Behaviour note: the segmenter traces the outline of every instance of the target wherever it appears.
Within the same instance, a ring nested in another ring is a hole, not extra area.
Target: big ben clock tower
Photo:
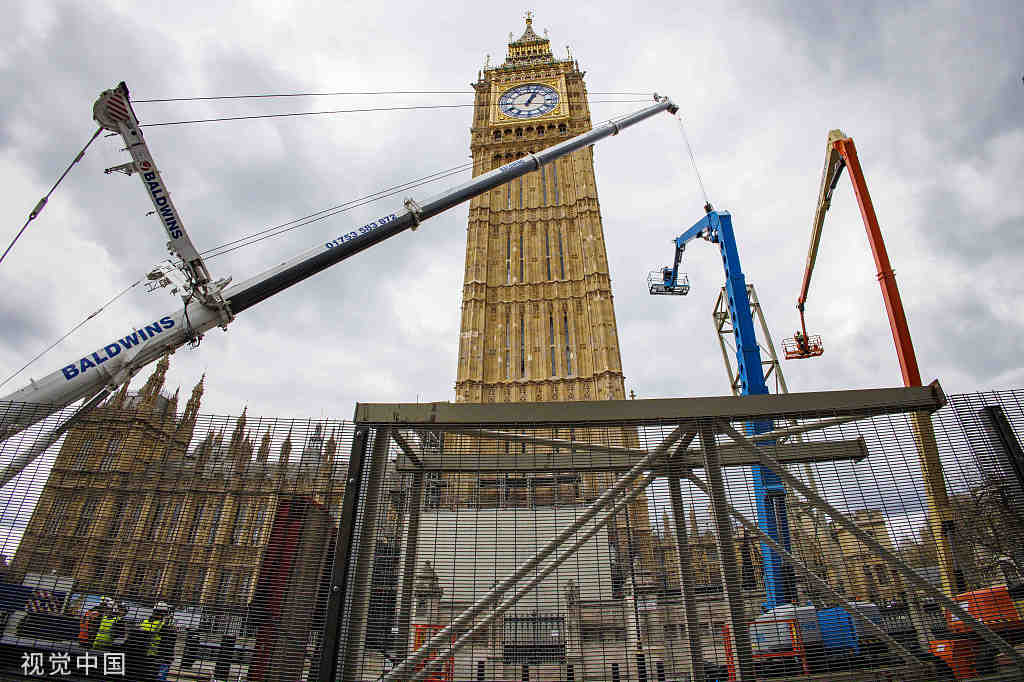
[[[587,147],[472,200],[469,215],[456,398],[460,402],[565,401],[625,398],[605,243],[595,183],[592,147]],[[471,145],[475,176],[592,128],[583,73],[574,59],[554,57],[548,39],[535,33],[531,14],[527,14],[525,30],[517,40],[510,34],[506,62],[481,71],[476,83]]]
[[[456,393],[456,402],[525,402],[624,399],[624,385],[606,250],[595,181],[592,147],[586,147],[470,201]],[[475,106],[470,139],[475,176],[591,129],[591,120],[582,72],[576,60],[555,58],[547,38],[538,36],[527,13],[525,30],[517,40],[510,34],[506,62],[482,69],[475,84]],[[555,503],[583,504],[598,497],[615,479],[609,472],[581,472],[574,482],[548,475],[510,483],[504,488],[483,488],[472,474],[449,474],[445,503],[503,507],[523,505],[541,507]],[[645,495],[640,495],[608,529],[621,554],[616,566],[637,566],[642,570],[651,566],[651,532]],[[639,447],[636,430],[622,426],[617,437],[624,446]],[[494,444],[463,439],[458,447],[468,450],[500,447]],[[559,438],[588,438],[584,433],[569,430],[550,434]]]

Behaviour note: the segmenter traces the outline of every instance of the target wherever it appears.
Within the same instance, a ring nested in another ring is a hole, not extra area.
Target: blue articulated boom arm
[[[768,389],[765,381],[748,298],[730,214],[725,211],[709,210],[705,216],[688,230],[675,239],[676,249],[674,276],[678,271],[682,253],[687,243],[697,237],[719,245],[725,273],[725,284],[734,331],[738,372],[743,395],[768,394]],[[760,466],[752,466],[759,526],[788,552],[791,545],[785,501],[785,490],[780,478],[768,469]],[[794,571],[769,545],[761,543],[766,595],[765,608],[770,609],[796,600]],[[746,429],[750,435],[773,430],[772,420],[749,422]],[[775,442],[765,442],[760,445],[772,446]]]

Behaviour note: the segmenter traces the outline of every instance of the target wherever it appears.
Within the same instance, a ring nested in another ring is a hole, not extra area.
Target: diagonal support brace
[[[629,504],[641,495],[656,477],[657,472],[651,472],[607,513],[581,536],[577,540],[569,549],[560,554],[547,566],[513,595],[498,606],[486,617],[462,635],[437,657],[425,665],[414,677],[410,678],[410,682],[422,680],[446,659],[452,656],[463,646],[470,641],[477,632],[487,626],[498,617],[502,615],[565,561],[574,555],[585,543]]]
[[[791,564],[795,570],[822,589],[840,604],[866,628],[872,632],[899,654],[906,662],[912,665],[920,665],[921,661],[902,645],[891,637],[879,626],[861,613],[857,606],[848,601],[825,581],[818,576],[807,566],[784,548],[734,507],[729,505],[728,510],[744,527],[758,535],[760,539],[768,544]],[[687,472],[686,476],[689,480],[706,494],[710,494],[710,490],[705,482],[691,472]]]
[[[384,682],[407,679],[416,667],[423,662],[430,653],[446,643],[456,631],[464,627],[549,556],[632,483],[683,436],[684,426],[679,424],[659,445],[621,477],[600,496],[568,527],[560,533],[495,587],[464,611],[447,626],[438,632],[428,641],[399,664],[384,678]],[[697,430],[693,429],[686,434],[688,438],[694,438]]]
[[[837,523],[853,534],[856,538],[895,569],[910,583],[916,586],[974,629],[977,634],[1000,652],[1008,656],[1020,669],[1024,671],[1024,657],[987,626],[913,570],[908,565],[851,521],[839,510],[790,473],[776,460],[767,453],[765,448],[757,448],[727,422],[716,420],[718,428],[739,445],[759,455],[763,466],[770,469],[815,506],[827,513]]]

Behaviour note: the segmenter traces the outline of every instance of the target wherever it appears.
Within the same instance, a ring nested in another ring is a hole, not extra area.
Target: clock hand
[[[534,91],[526,101],[524,105],[524,106],[528,106],[533,100],[536,96],[538,94]]]

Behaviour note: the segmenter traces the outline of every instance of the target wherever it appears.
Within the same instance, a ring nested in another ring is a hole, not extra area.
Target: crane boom
[[[399,210],[381,217],[220,292],[231,315],[237,315],[267,298],[407,229],[415,229],[423,221],[577,150],[584,148],[663,111],[674,113],[679,109],[669,98],[655,95],[655,103],[538,152],[532,153],[419,202],[407,197]],[[127,380],[144,366],[217,326],[226,327],[229,321],[218,306],[202,300],[190,300],[184,307],[165,315],[148,319],[130,329],[123,329],[105,345],[91,353],[75,358],[58,370],[0,399],[0,439],[5,439],[77,401],[114,388]],[[18,474],[31,459],[16,457],[0,475],[0,487]]]
[[[834,143],[838,140],[846,138],[842,130],[830,130],[826,147],[826,157],[821,180],[821,186],[812,225],[811,239],[808,251],[804,273],[797,305],[802,314],[809,291],[812,274],[816,261],[825,215],[830,207],[832,195],[841,175],[845,163]]]
[[[826,158],[801,290],[797,303],[803,327],[804,310],[821,235],[825,214],[830,206],[832,195],[843,169],[847,169],[865,228],[875,265],[904,383],[907,387],[922,386],[920,372],[897,284],[853,139],[837,129],[829,132],[826,150]],[[931,421],[926,413],[914,413],[912,420],[929,511],[929,521],[939,566],[943,592],[954,595],[957,582],[950,537],[953,531],[952,511]],[[787,339],[783,344],[788,357],[811,357],[815,353],[807,353]],[[820,356],[820,340],[817,347]],[[804,328],[804,338],[808,339]]]
[[[127,174],[138,173],[154,207],[154,212],[160,221],[168,237],[167,247],[169,252],[181,259],[183,269],[187,274],[190,284],[201,297],[207,294],[205,287],[210,281],[210,276],[202,259],[187,232],[146,143],[130,101],[129,91],[125,83],[121,82],[116,88],[102,92],[93,107],[94,119],[105,129],[120,135],[125,142],[127,150],[132,157],[132,161],[106,170],[107,174],[117,170]]]
[[[703,218],[674,240],[675,248],[673,266],[661,269],[666,287],[679,283],[679,266],[687,243],[698,238],[717,244],[720,249],[725,275],[725,288],[735,337],[737,370],[742,395],[768,394],[744,276],[741,266],[730,214],[724,211],[713,211],[709,205]],[[757,506],[758,526],[787,552],[790,548],[790,533],[785,499],[786,491],[781,479],[770,469],[755,464],[751,469]],[[761,543],[767,610],[796,600],[794,570],[769,543]],[[746,429],[753,434],[771,431],[774,423],[770,420],[749,422]],[[669,291],[656,291],[652,289],[651,294],[673,293]],[[774,440],[759,445],[774,444]]]
[[[810,283],[820,242],[825,215],[830,206],[832,195],[844,168],[848,168],[852,186],[862,217],[875,263],[904,381],[905,386],[921,386],[921,377],[901,299],[875,212],[853,140],[838,129],[829,132],[824,166],[818,200],[812,224],[811,238],[800,292],[797,303],[805,336],[807,330],[803,327],[804,307],[809,293]]]

